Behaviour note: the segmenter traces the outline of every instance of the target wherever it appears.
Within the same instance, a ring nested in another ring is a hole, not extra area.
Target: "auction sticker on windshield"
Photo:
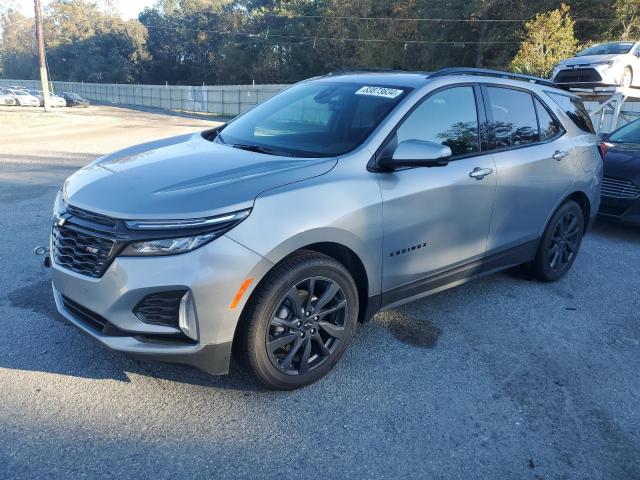
[[[371,86],[364,86],[354,93],[357,95],[365,95],[382,97],[389,98],[395,98],[402,94],[404,90],[390,88]]]

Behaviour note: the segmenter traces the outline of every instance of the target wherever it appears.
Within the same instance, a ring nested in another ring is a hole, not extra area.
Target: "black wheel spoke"
[[[302,374],[307,372],[309,368],[309,361],[311,350],[311,342],[309,337],[306,337],[304,341],[304,348],[300,360],[299,369],[299,373]]]
[[[271,353],[293,342],[299,335],[292,333],[282,335],[271,341],[267,345],[267,347]]]
[[[326,321],[321,321],[317,323],[319,327],[332,337],[340,339],[344,333],[344,327],[339,326]]]
[[[342,300],[336,305],[335,306],[319,312],[316,314],[320,317],[318,318],[323,318],[345,308],[347,304],[346,300]]]
[[[320,352],[321,355],[326,357],[330,355],[330,351],[326,346],[323,341],[322,338],[318,332],[315,332],[317,333],[313,335],[312,340],[318,345]]]
[[[295,328],[296,326],[296,322],[292,320],[282,319],[276,316],[272,320],[272,325],[280,326],[290,328]]]
[[[280,367],[285,370],[289,367],[296,354],[302,345],[303,341],[301,337],[298,336],[295,340],[290,350],[287,355],[280,364]]]
[[[304,309],[305,311],[309,311],[311,307],[312,300],[315,287],[315,278],[310,278],[309,281],[307,293],[307,297],[305,300]]]
[[[323,293],[321,297],[319,297],[314,307],[316,311],[321,311],[324,306],[331,301],[335,297],[339,290],[339,286],[335,282],[331,282],[327,288]]]
[[[294,316],[302,315],[302,311],[303,309],[299,293],[297,287],[293,286],[289,291],[286,298],[289,300]]]

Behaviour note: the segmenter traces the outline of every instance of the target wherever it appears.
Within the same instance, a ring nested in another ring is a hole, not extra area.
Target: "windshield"
[[[80,98],[80,96],[74,93],[66,93],[63,95],[65,95],[72,99],[79,100]]]
[[[409,92],[412,88],[371,85],[360,83],[346,83],[310,82],[294,86],[273,97],[230,123],[222,130],[216,141],[238,147],[274,154],[310,157],[328,157],[342,155],[358,147]]]
[[[627,143],[640,144],[640,121],[637,120],[633,122],[628,124],[611,134],[607,141],[614,143]]]
[[[625,54],[629,53],[634,44],[633,42],[617,42],[613,43],[608,43],[595,45],[587,48],[578,53],[576,56],[602,55],[621,54]]]

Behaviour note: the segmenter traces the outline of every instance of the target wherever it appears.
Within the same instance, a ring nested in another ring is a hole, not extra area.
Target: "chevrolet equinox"
[[[542,79],[487,70],[448,69],[433,73],[344,71],[298,83],[219,128],[134,146],[102,157],[68,177],[56,198],[49,256],[56,307],[68,320],[109,348],[143,357],[192,365],[212,374],[227,374],[232,352],[258,380],[273,389],[292,389],[309,384],[326,375],[343,355],[355,333],[357,322],[371,318],[375,313],[509,267],[523,266],[533,278],[548,282],[562,278],[575,262],[583,235],[599,209],[602,162],[598,138],[579,98]]]

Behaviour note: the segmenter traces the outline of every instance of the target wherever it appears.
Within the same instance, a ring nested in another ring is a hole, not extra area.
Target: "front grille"
[[[596,70],[592,68],[579,68],[573,69],[561,70],[556,76],[553,81],[556,83],[583,83],[598,82],[602,81],[602,78]]]
[[[74,272],[96,278],[101,277],[109,266],[117,251],[116,241],[107,237],[67,224],[60,226],[55,223],[52,233],[53,256],[55,263]]]
[[[624,199],[633,199],[640,196],[640,188],[632,182],[627,180],[609,177],[604,177],[602,181],[602,196]]]
[[[148,295],[141,300],[133,309],[133,313],[143,322],[156,325],[160,325],[178,328],[179,308],[182,297],[186,294],[186,290],[173,291],[161,292]]]
[[[66,208],[67,213],[68,213],[74,217],[80,218],[85,220],[109,227],[114,228],[116,227],[117,221],[116,219],[106,216],[92,212],[87,211],[71,205],[67,205]]]

